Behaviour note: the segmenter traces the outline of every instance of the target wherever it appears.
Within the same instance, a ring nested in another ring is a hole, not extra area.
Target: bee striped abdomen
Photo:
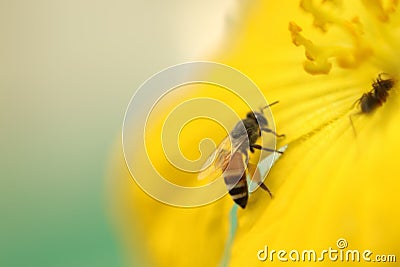
[[[229,164],[226,169],[224,173],[224,180],[228,190],[232,198],[240,207],[245,208],[247,204],[248,198],[248,186],[247,186],[245,166],[243,162],[242,154],[240,152],[236,152],[232,157]]]

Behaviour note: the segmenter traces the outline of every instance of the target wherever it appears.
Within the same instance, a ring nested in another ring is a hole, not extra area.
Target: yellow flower
[[[238,33],[232,33],[229,45],[215,60],[237,68],[253,79],[270,101],[279,100],[280,104],[273,108],[277,130],[287,137],[278,141],[278,147],[288,143],[288,149],[271,170],[266,182],[275,197],[271,200],[261,189],[251,195],[246,209],[237,211],[237,229],[229,256],[229,266],[288,265],[277,258],[277,254],[263,262],[256,255],[267,246],[269,250],[286,250],[284,257],[291,261],[288,254],[292,250],[300,251],[313,249],[318,253],[330,247],[339,251],[354,250],[370,250],[372,261],[378,255],[400,255],[400,238],[399,223],[400,183],[396,175],[400,171],[397,154],[400,149],[400,118],[398,85],[391,88],[387,102],[369,114],[360,113],[360,106],[353,104],[372,88],[372,84],[381,72],[395,81],[399,80],[400,17],[397,11],[398,1],[327,1],[304,1],[299,4],[292,1],[260,1],[259,5],[250,10],[250,15]],[[120,207],[118,215],[123,223],[121,230],[130,247],[134,246],[135,240],[139,234],[141,247],[147,254],[143,256],[145,262],[159,266],[215,266],[221,263],[230,228],[229,213],[233,203],[228,196],[202,208],[184,209],[167,206],[150,198],[131,181],[121,156],[113,166],[121,166],[121,171],[114,170],[116,200]],[[189,133],[190,137],[182,141],[182,147],[185,151],[197,146],[196,132],[193,128]],[[332,261],[326,256],[321,266],[352,264],[341,260]],[[348,243],[347,249],[339,249],[336,242],[343,237]],[[209,131],[210,137],[221,138],[222,132]],[[310,266],[310,261],[295,263],[301,266]],[[234,98],[223,98],[231,106]]]

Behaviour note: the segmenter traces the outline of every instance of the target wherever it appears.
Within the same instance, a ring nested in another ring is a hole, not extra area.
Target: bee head
[[[264,115],[262,113],[256,112],[251,112],[247,113],[247,118],[251,119],[257,122],[260,127],[264,127],[268,126],[268,122]]]
[[[389,74],[385,73],[381,73],[377,76],[379,77],[374,81],[372,85],[373,89],[378,90],[384,90],[389,91],[395,84],[395,80],[392,78],[391,78]],[[381,77],[384,76],[384,78]]]

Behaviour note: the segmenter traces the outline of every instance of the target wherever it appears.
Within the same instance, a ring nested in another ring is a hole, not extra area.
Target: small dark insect
[[[353,130],[355,136],[357,136],[354,126],[352,118],[353,115],[369,114],[385,103],[389,94],[389,91],[393,88],[395,84],[395,80],[390,78],[385,79],[381,78],[384,73],[382,73],[378,75],[378,77],[372,84],[372,89],[368,93],[364,93],[352,106],[358,104],[361,109],[359,113],[353,114],[349,116],[350,122],[352,126]]]
[[[358,103],[361,109],[361,113],[369,113],[373,111],[380,106],[385,102],[389,94],[389,90],[394,86],[395,82],[393,79],[382,79],[382,74],[379,74],[377,79],[372,84],[373,89],[367,93],[363,94],[360,99],[358,99],[356,103]]]
[[[204,165],[205,169],[200,173],[198,179],[203,179],[207,177],[217,178],[223,174],[225,183],[232,198],[240,207],[245,208],[248,200],[248,187],[246,177],[246,171],[249,165],[248,158],[248,150],[253,153],[255,149],[259,150],[263,150],[271,152],[284,153],[274,149],[266,148],[256,144],[257,140],[261,137],[262,132],[270,133],[278,137],[284,137],[284,135],[280,135],[268,128],[268,122],[263,113],[264,109],[278,103],[277,101],[259,110],[261,112],[248,112],[246,118],[237,123],[230,133],[219,145],[216,149],[209,157]],[[272,196],[271,192],[264,183],[260,181],[258,185]]]

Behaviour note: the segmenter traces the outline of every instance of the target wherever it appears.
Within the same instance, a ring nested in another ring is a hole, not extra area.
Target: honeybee
[[[389,94],[389,90],[393,87],[395,83],[393,79],[382,79],[382,74],[383,73],[379,74],[377,79],[373,82],[372,86],[372,90],[367,93],[365,93],[355,102],[359,104],[362,113],[369,113],[373,111],[378,107],[382,105],[386,100]]]
[[[215,179],[223,175],[225,183],[229,193],[236,204],[242,208],[246,207],[248,199],[248,186],[246,178],[246,172],[249,162],[248,149],[252,154],[256,149],[283,154],[283,152],[273,149],[263,147],[255,143],[263,132],[270,133],[278,137],[284,137],[285,135],[281,135],[268,128],[268,122],[262,111],[273,105],[278,103],[278,101],[264,107],[258,112],[248,112],[245,119],[238,122],[228,136],[224,138],[215,150],[208,158],[202,168],[204,170],[199,174],[198,179],[211,178]],[[272,197],[271,193],[267,186],[261,180],[256,183]]]

